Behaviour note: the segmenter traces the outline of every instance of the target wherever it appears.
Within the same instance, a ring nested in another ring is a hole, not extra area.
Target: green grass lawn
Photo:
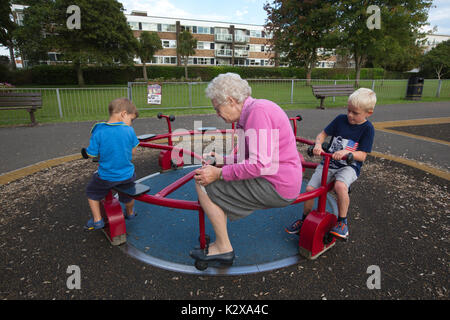
[[[127,86],[90,86],[78,88],[64,86],[59,88],[59,98],[61,109],[59,107],[57,89],[51,87],[35,88],[18,88],[21,92],[41,91],[43,99],[43,108],[36,113],[37,121],[42,123],[49,122],[81,121],[90,120],[105,120],[108,116],[107,108],[110,101],[119,97],[127,97]],[[193,83],[189,85],[185,83],[164,83],[162,87],[162,105],[147,105],[146,84],[134,84],[132,90],[132,98],[140,112],[141,117],[155,116],[158,112],[163,112],[177,115],[186,114],[195,114],[214,113],[211,103],[205,96],[206,83]],[[286,109],[316,108],[321,102],[313,96],[311,88],[304,80],[295,80],[292,85],[292,80],[249,80],[253,98],[262,98],[274,101]],[[415,103],[404,99],[406,92],[407,80],[376,80],[374,84],[371,80],[360,80],[360,86],[370,88],[374,85],[374,89],[377,94],[377,104]],[[440,98],[435,98],[439,80],[426,80],[425,82],[421,101],[441,101],[450,100],[450,80],[444,80],[442,84]],[[0,113],[0,125],[9,125],[29,123],[29,113],[24,110],[5,110]],[[325,98],[325,107],[345,107],[348,97]],[[313,80],[311,84],[334,84],[335,80]],[[353,80],[347,81],[338,81],[337,84],[354,84]]]

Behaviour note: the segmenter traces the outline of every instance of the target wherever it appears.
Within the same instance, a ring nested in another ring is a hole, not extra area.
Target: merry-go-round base
[[[127,238],[127,243],[119,247],[127,254],[141,261],[160,268],[177,272],[193,274],[228,275],[248,274],[277,269],[295,264],[304,259],[299,253],[298,235],[292,235],[285,232],[285,227],[302,217],[303,203],[296,204],[281,208],[258,210],[247,217],[236,221],[228,221],[228,233],[236,256],[233,264],[230,268],[218,265],[211,265],[204,271],[197,270],[194,266],[194,260],[189,256],[189,252],[194,248],[199,246],[199,220],[197,211],[169,208],[135,201],[135,209],[138,214],[133,220],[126,220]],[[171,183],[187,174],[199,166],[191,166],[163,173],[156,173],[140,179],[136,182],[152,187],[148,194],[155,194]],[[193,179],[169,195],[168,198],[198,201]],[[327,200],[327,211],[337,216],[337,205],[334,198],[328,193]],[[211,243],[215,239],[213,229],[206,217],[205,224],[206,234],[211,237]],[[305,192],[307,180],[303,180],[301,193]]]

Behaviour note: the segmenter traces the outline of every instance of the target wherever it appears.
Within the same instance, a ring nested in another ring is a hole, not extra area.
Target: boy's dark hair
[[[118,98],[111,101],[108,107],[109,114],[111,115],[115,113],[119,113],[123,111],[125,111],[129,114],[135,114],[137,119],[139,115],[138,111],[136,107],[129,99],[125,98]]]

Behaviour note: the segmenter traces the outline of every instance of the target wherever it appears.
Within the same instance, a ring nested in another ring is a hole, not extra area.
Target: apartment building
[[[157,52],[151,63],[162,65],[182,65],[181,59],[177,55],[176,50],[178,34],[185,30],[189,30],[197,40],[196,54],[189,58],[188,65],[197,65],[265,66],[269,67],[276,66],[274,59],[275,53],[270,51],[271,35],[266,33],[262,25],[242,24],[237,24],[226,22],[209,21],[203,20],[148,16],[147,12],[141,11],[131,11],[131,14],[125,14],[128,23],[133,31],[134,37],[139,37],[143,31],[152,31],[157,32],[162,42],[163,49]],[[334,51],[325,52],[319,48],[319,54],[326,54],[316,64],[316,68],[332,68],[337,66],[346,67],[354,67],[353,61],[343,64]],[[424,52],[429,51],[439,43],[450,39],[450,35],[431,34],[426,36]],[[23,10],[28,6],[12,4],[12,19],[20,26],[23,22]],[[48,52],[48,59],[45,63],[50,64],[65,63],[58,52]],[[22,61],[21,57],[15,56],[17,67],[26,67],[28,61]],[[135,58],[135,64],[141,64],[140,58]]]
[[[197,46],[195,55],[189,58],[188,65],[211,65],[250,66],[274,66],[274,53],[269,50],[271,35],[265,33],[263,26],[247,24],[236,24],[224,22],[149,16],[144,11],[134,11],[125,15],[135,37],[139,37],[143,31],[150,31],[157,32],[162,42],[163,49],[158,51],[151,63],[166,65],[181,65],[183,61],[177,56],[176,49],[178,35],[185,30],[189,31],[197,41]],[[140,59],[136,58],[135,63],[140,64]]]
[[[450,40],[450,35],[432,34],[428,35],[427,34],[426,38],[424,46],[425,46],[424,51],[425,53],[429,51],[438,45],[439,43]]]

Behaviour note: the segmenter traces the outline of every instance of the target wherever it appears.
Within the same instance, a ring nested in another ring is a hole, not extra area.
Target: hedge
[[[0,68],[0,82],[6,81],[15,85],[77,85],[77,78],[75,69],[70,65],[40,65],[27,69],[19,69],[12,72],[6,68]],[[306,72],[304,68],[282,67],[243,67],[221,66],[188,66],[189,79],[209,81],[219,74],[229,72],[239,73],[244,79],[265,78],[287,78],[306,79]],[[143,78],[142,66],[91,66],[82,68],[86,85],[98,84],[102,85],[123,84]],[[168,80],[174,80],[178,81],[184,79],[184,66],[147,66],[147,74],[149,79]],[[355,70],[346,68],[315,68],[312,72],[311,79],[355,79]],[[411,74],[396,72],[386,72],[380,68],[361,68],[360,79],[391,79],[408,78]]]

